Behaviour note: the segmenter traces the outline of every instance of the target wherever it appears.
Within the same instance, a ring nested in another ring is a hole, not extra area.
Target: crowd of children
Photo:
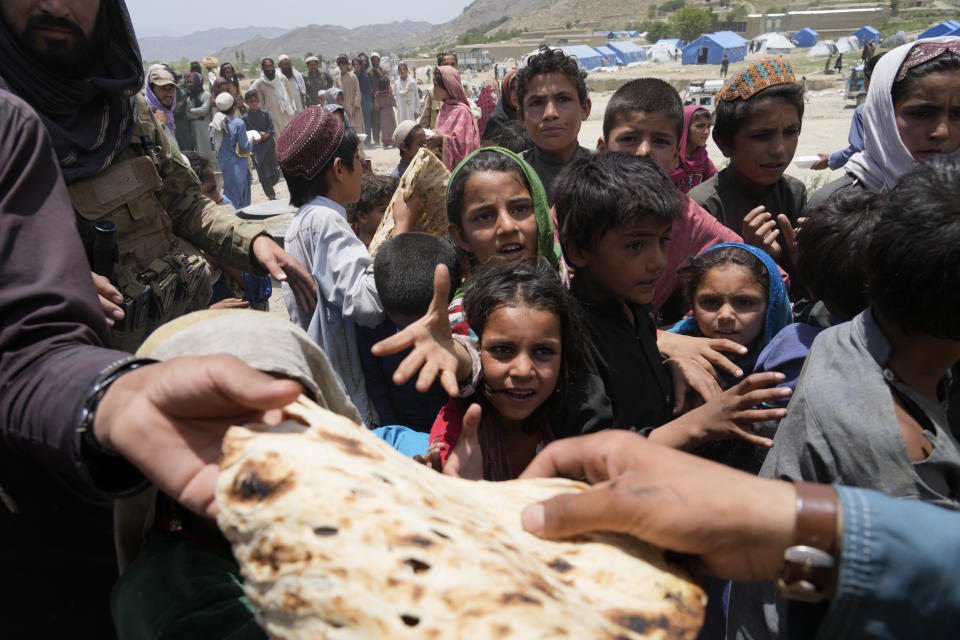
[[[845,176],[809,197],[803,184],[786,174],[802,130],[804,87],[784,59],[759,60],[734,71],[719,94],[713,120],[703,108],[683,108],[677,92],[664,81],[646,78],[624,84],[608,101],[596,153],[581,146],[577,137],[591,106],[583,72],[562,50],[543,48],[517,73],[504,78],[502,96],[485,130],[499,143],[518,125],[529,144],[520,155],[500,146],[481,146],[454,67],[440,65],[435,73],[435,96],[442,102],[433,139],[414,121],[382,124],[401,154],[393,177],[362,175],[357,137],[331,109],[311,108],[296,116],[276,140],[276,155],[298,211],[286,236],[287,251],[311,270],[319,290],[316,310],[302,309],[284,284],[284,298],[292,320],[321,346],[366,425],[406,433],[402,450],[444,473],[485,480],[514,479],[550,440],[611,428],[637,431],[656,441],[769,477],[853,485],[960,509],[960,447],[955,439],[956,414],[947,413],[960,359],[960,162],[960,40],[938,39],[903,45],[878,61],[864,110],[864,149],[848,161]],[[445,239],[414,232],[417,204],[400,199],[394,208],[394,235],[371,260],[367,247],[406,167],[422,145],[434,148],[452,171],[446,194],[449,233]],[[724,586],[711,584],[711,607],[703,637],[784,637],[798,619],[784,620],[784,605],[771,584]],[[704,150],[712,126],[712,137],[730,164],[717,172]]]

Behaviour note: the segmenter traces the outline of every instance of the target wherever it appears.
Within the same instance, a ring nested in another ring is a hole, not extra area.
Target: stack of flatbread
[[[401,196],[409,201],[412,195],[422,196],[423,208],[413,230],[438,235],[444,235],[448,229],[448,221],[446,213],[446,189],[450,173],[439,159],[423,146],[411,162],[402,176],[397,189],[389,203],[379,226],[369,246],[370,256],[375,257],[379,247],[393,235],[395,224],[393,210],[396,202]]]
[[[665,563],[663,551],[624,536],[595,534],[561,542],[545,541],[522,530],[520,514],[525,506],[560,493],[582,491],[586,485],[561,479],[500,482],[477,482],[444,476],[399,454],[368,431],[303,399],[286,409],[294,418],[279,427],[233,427],[227,433],[217,490],[218,522],[242,568],[246,592],[259,609],[257,620],[272,638],[519,639],[575,638],[581,639],[694,638],[701,623],[706,599],[702,590]]]

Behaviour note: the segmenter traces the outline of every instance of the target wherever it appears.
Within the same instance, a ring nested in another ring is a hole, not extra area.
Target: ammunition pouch
[[[117,286],[124,298],[122,306],[126,317],[113,326],[114,346],[133,353],[153,330],[166,322],[191,311],[204,308],[211,297],[212,284],[209,267],[199,251],[184,239],[174,236],[170,219],[157,197],[162,180],[151,157],[137,156],[130,159],[118,161],[99,173],[77,181],[69,186],[71,199],[80,220],[91,225],[103,219],[117,223],[116,243],[118,259],[116,267]]]

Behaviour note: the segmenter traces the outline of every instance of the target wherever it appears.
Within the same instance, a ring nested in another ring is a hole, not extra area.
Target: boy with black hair
[[[589,155],[590,151],[579,145],[578,136],[582,122],[589,117],[591,106],[585,81],[586,73],[581,70],[575,58],[567,55],[561,50],[543,46],[529,58],[527,64],[518,74],[518,115],[534,146],[521,155],[535,169],[546,191],[548,203],[552,205],[554,200],[553,187],[556,176],[573,158]]]
[[[283,285],[284,300],[291,320],[305,330],[323,349],[341,378],[348,394],[367,424],[377,422],[376,412],[367,395],[355,337],[356,325],[375,327],[383,320],[383,311],[374,281],[370,256],[347,222],[344,204],[359,200],[363,175],[357,135],[325,108],[310,107],[294,117],[277,139],[277,158],[290,192],[290,203],[299,208],[285,235],[285,246],[301,263],[309,266],[318,288],[317,309],[305,309],[298,304],[287,284]],[[402,205],[395,208],[395,233],[400,234],[410,230],[413,217],[408,208]]]
[[[349,204],[345,207],[348,221],[365,247],[369,247],[389,203],[398,185],[398,180],[392,177],[369,173],[365,173],[362,178],[359,198],[355,204]]]
[[[780,385],[794,388],[815,337],[825,329],[850,320],[867,308],[867,255],[874,227],[879,219],[882,196],[868,191],[852,191],[840,195],[811,212],[797,237],[797,276],[812,297],[798,300],[793,309],[795,322],[787,326],[772,339],[758,357],[755,371],[778,371],[787,377]]]
[[[762,419],[765,412],[742,411],[763,401],[759,397],[783,397],[781,390],[752,391],[775,380],[772,374],[748,379],[674,421],[673,378],[679,388],[690,383],[686,364],[672,359],[664,363],[657,346],[656,329],[649,305],[664,269],[671,227],[683,212],[678,193],[664,171],[650,158],[611,152],[576,159],[563,170],[557,183],[556,210],[560,225],[561,246],[567,262],[577,270],[570,289],[583,308],[585,324],[596,347],[598,372],[613,414],[611,427],[650,431],[650,438],[677,448],[693,448],[708,440],[741,437],[759,444],[763,441],[743,432],[737,424]],[[782,416],[782,409],[768,415]]]
[[[763,248],[779,263],[783,258],[780,245],[776,242],[778,225],[785,235],[795,226],[807,199],[806,188],[802,182],[784,173],[793,158],[800,134],[804,109],[804,88],[797,81],[789,62],[779,58],[757,60],[733,75],[717,95],[713,139],[730,163],[716,175],[692,189],[688,195],[735,233],[741,234],[747,243]]]
[[[258,90],[251,89],[243,95],[248,111],[242,117],[248,131],[259,131],[260,138],[254,141],[252,156],[254,166],[257,171],[258,179],[265,194],[271,200],[276,200],[276,193],[273,187],[279,182],[280,172],[277,162],[275,150],[276,146],[274,124],[269,112],[261,108]]]
[[[850,321],[822,331],[813,343],[785,419],[779,423],[774,446],[761,469],[761,477],[852,486],[876,490],[893,497],[921,500],[954,510],[960,509],[960,447],[952,433],[946,405],[951,368],[960,360],[960,268],[960,165],[944,160],[927,163],[904,176],[881,203],[879,219],[873,229],[866,263],[868,308]],[[804,611],[783,621],[786,604],[770,583],[735,583],[730,597],[729,637],[795,636],[793,627],[797,620],[815,629],[826,608]]]
[[[667,174],[676,167],[684,122],[682,102],[678,93],[669,83],[657,78],[641,78],[629,82],[619,88],[611,97],[605,110],[603,122],[603,137],[596,142],[598,151],[611,151],[651,157]],[[716,244],[724,242],[742,242],[741,237],[725,227],[685,194],[676,190],[682,206],[682,214],[673,224],[666,267],[657,285],[651,304],[663,323],[668,324],[680,319],[686,311],[680,290],[681,279],[676,271],[685,261]]]
[[[445,239],[425,233],[412,232],[393,237],[381,246],[374,261],[374,278],[386,316],[385,320],[375,328],[359,327],[357,331],[358,347],[366,381],[367,392],[376,408],[381,425],[402,425],[414,430],[428,433],[439,411],[449,398],[439,382],[435,382],[428,391],[421,393],[415,389],[416,378],[398,386],[392,382],[393,374],[410,350],[379,357],[371,355],[371,346],[393,335],[426,314],[434,293],[434,272],[437,264],[446,264],[452,282],[459,282],[459,265],[453,244]]]

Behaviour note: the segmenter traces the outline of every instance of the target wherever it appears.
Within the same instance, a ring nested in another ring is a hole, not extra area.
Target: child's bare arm
[[[434,295],[427,312],[424,316],[395,335],[374,345],[371,352],[378,356],[393,354],[411,347],[413,351],[404,359],[393,375],[394,384],[403,384],[419,371],[416,387],[419,392],[426,392],[438,377],[446,391],[454,398],[459,392],[458,381],[469,379],[473,368],[473,359],[467,347],[460,342],[454,340],[451,333],[447,309],[450,286],[449,273],[445,265],[437,265],[434,278]]]
[[[776,371],[750,375],[738,384],[703,405],[652,431],[649,436],[650,440],[681,450],[690,450],[709,441],[726,439],[741,438],[755,445],[769,447],[773,444],[772,440],[752,434],[747,430],[752,423],[768,420],[779,420],[786,416],[786,409],[778,408],[763,409],[758,407],[764,402],[781,401],[793,392],[787,387],[763,388],[782,381],[785,377]]]

